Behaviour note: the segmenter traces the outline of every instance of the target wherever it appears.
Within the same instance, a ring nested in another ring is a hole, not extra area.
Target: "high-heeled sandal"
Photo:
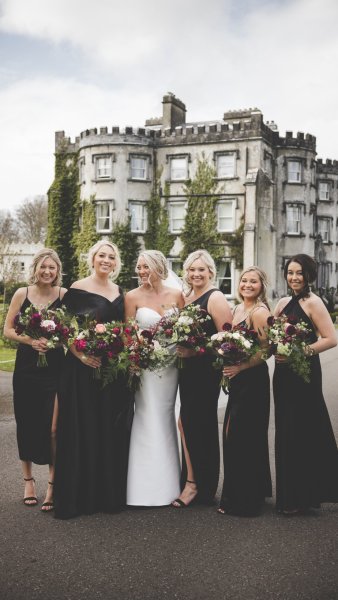
[[[30,507],[36,506],[38,504],[38,500],[36,496],[31,496],[27,497],[24,497],[23,501],[25,505],[25,506]],[[29,478],[24,478],[24,481],[26,482],[33,481],[35,484],[35,478],[33,477]]]
[[[50,501],[45,501],[41,506],[41,512],[46,513],[47,513],[51,512],[54,508],[54,503]],[[48,481],[48,485],[54,486],[54,482],[52,482]]]
[[[171,506],[177,509],[186,508],[190,506],[196,501],[197,495],[197,486],[196,489],[196,494],[195,496],[188,504],[179,498],[175,499],[172,503],[171,501]],[[196,487],[196,482],[191,480],[186,480],[186,483],[190,483],[195,485]],[[174,503],[176,502],[178,505],[178,506]]]

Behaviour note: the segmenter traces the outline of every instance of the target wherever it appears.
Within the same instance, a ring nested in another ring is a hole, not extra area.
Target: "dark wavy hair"
[[[307,297],[310,292],[310,284],[314,282],[317,276],[317,264],[313,258],[308,255],[304,254],[297,254],[287,260],[284,267],[284,277],[287,281],[287,274],[289,266],[291,262],[295,262],[299,264],[302,268],[303,275],[304,281],[304,288],[300,296]]]

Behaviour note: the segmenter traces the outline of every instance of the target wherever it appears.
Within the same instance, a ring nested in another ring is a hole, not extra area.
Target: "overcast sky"
[[[338,159],[338,4],[336,0],[121,0],[0,0],[0,153],[1,185],[0,208],[14,208],[27,197],[46,193],[53,179],[54,157],[54,131],[63,130],[73,139],[84,129],[103,126],[144,125],[145,119],[162,113],[161,97],[170,90],[187,105],[187,121],[220,119],[226,110],[256,107],[261,108],[265,120],[275,120],[282,135],[287,130],[311,133],[317,137],[318,157]]]

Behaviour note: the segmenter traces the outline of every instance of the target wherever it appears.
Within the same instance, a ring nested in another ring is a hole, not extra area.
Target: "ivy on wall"
[[[148,224],[147,231],[144,237],[145,248],[150,249],[159,250],[166,256],[169,254],[174,242],[175,236],[169,233],[169,219],[168,210],[161,197],[160,190],[160,173],[157,173],[152,193],[149,201],[147,204]],[[170,188],[167,182],[164,189],[164,198],[170,194]]]
[[[78,262],[74,242],[74,238],[78,230],[80,204],[79,193],[78,153],[69,153],[61,147],[55,157],[55,178],[48,192],[48,224],[46,245],[53,248],[58,254],[62,263],[64,276],[63,283],[67,288],[78,277]]]
[[[135,268],[138,256],[140,252],[141,248],[137,235],[131,232],[131,218],[130,216],[126,222],[115,222],[112,233],[109,237],[110,241],[117,245],[121,256],[122,268],[117,283],[126,291],[135,287],[136,283],[135,276]]]
[[[222,234],[218,233],[217,228],[216,204],[219,199],[215,195],[217,191],[216,171],[207,161],[202,154],[202,158],[198,160],[198,164],[195,177],[187,183],[184,189],[187,199],[187,209],[184,227],[181,233],[181,239],[183,246],[181,257],[183,261],[192,252],[198,249],[206,249],[211,255],[216,262],[224,257],[224,242]]]
[[[86,277],[90,272],[87,264],[86,257],[88,250],[102,237],[96,231],[96,212],[95,208],[94,197],[92,197],[88,200],[84,200],[81,205],[81,229],[74,234],[74,240],[75,250],[78,266],[78,277],[81,278]]]
[[[227,247],[228,247],[229,257],[235,261],[235,265],[237,269],[243,269],[243,253],[244,231],[244,218],[242,215],[240,224],[233,234],[228,234],[224,235],[224,240]]]

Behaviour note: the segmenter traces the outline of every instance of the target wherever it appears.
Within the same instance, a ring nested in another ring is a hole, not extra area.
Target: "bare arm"
[[[208,311],[212,318],[216,327],[217,331],[221,331],[224,323],[232,323],[233,316],[228,302],[222,292],[216,292],[212,293],[208,302]]]
[[[330,316],[322,300],[317,296],[313,295],[308,302],[309,311],[306,311],[313,323],[320,337],[317,341],[310,345],[316,355],[317,354],[334,347],[337,345],[337,341],[336,332]]]
[[[137,298],[135,293],[132,289],[132,291],[128,292],[125,297],[125,318],[126,322],[129,319],[134,319],[136,314],[137,306]]]

